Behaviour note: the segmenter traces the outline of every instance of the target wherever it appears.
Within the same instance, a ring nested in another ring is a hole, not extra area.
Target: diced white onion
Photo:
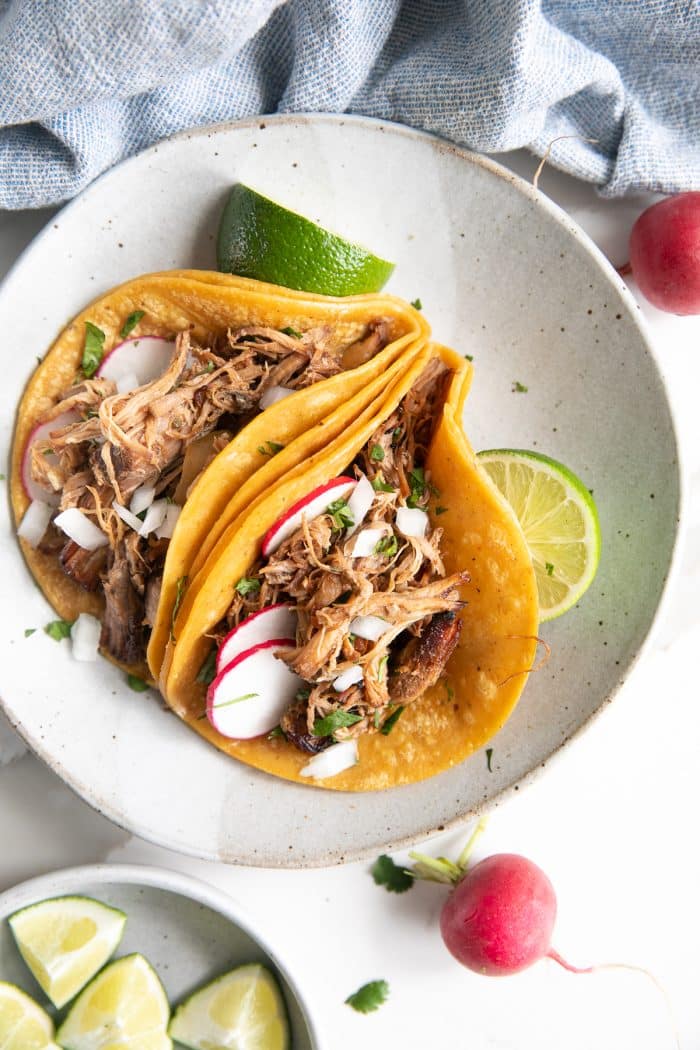
[[[71,633],[72,654],[75,659],[82,662],[89,662],[97,660],[101,626],[100,621],[90,614],[81,613],[72,626]]]
[[[139,518],[128,509],[114,500],[112,507],[122,520],[133,529],[138,532],[139,532],[143,523]]]
[[[365,529],[357,534],[351,554],[353,558],[362,557],[368,557],[373,555],[377,544],[387,532],[387,527],[381,528],[371,528]]]
[[[121,394],[127,393],[137,388],[141,385],[137,376],[134,372],[128,372],[118,378],[116,381],[117,392]]]
[[[265,390],[260,399],[260,408],[264,410],[271,406],[271,405],[295,392],[293,389],[275,385]]]
[[[399,507],[396,513],[396,526],[405,537],[422,538],[425,536],[429,520],[426,512],[419,508]]]
[[[129,509],[135,515],[139,514],[150,507],[154,500],[155,496],[155,484],[143,484],[136,489],[132,496]]]
[[[166,498],[152,503],[147,512],[139,530],[139,534],[144,537],[157,529],[162,525],[166,515],[168,504]]]
[[[371,641],[376,641],[392,626],[389,622],[377,616],[371,615],[365,615],[354,618],[349,625],[349,632],[359,637]]]
[[[95,550],[109,543],[107,535],[78,508],[69,508],[58,515],[55,519],[55,524],[74,542],[83,549]]]
[[[51,505],[41,500],[34,499],[30,504],[26,511],[18,528],[18,535],[24,539],[34,548],[38,546],[46,531],[54,509]]]
[[[172,538],[175,528],[178,519],[182,508],[176,504],[171,503],[166,506],[165,516],[161,525],[155,530],[156,538]]]
[[[358,482],[348,500],[348,507],[353,520],[353,525],[347,529],[347,536],[350,536],[359,528],[371,507],[375,497],[375,493],[370,482],[365,475],[360,475]]]
[[[351,687],[352,685],[357,684],[363,681],[363,672],[360,664],[355,664],[343,672],[334,680],[333,684],[334,690],[340,693]]]
[[[316,779],[324,779],[332,777],[353,766],[360,760],[356,740],[347,740],[333,745],[315,756],[300,770],[300,775],[306,777],[312,777]]]

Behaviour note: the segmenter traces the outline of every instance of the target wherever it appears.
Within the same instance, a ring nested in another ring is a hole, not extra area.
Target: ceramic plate
[[[380,793],[351,796],[276,780],[223,757],[163,710],[155,696],[130,692],[122,675],[106,663],[80,664],[41,631],[25,639],[24,629],[42,626],[52,616],[23,565],[6,507],[2,507],[0,693],[9,718],[35,751],[92,805],[129,830],[160,844],[211,859],[271,866],[321,865],[355,858],[418,839],[462,819],[547,762],[617,691],[650,629],[670,565],[677,527],[679,477],[675,436],[665,391],[630,293],[590,240],[549,200],[496,164],[410,129],[362,119],[322,116],[271,118],[185,135],[162,143],[107,173],[62,212],[24,254],[0,292],[0,326],[4,347],[0,408],[3,446],[9,452],[16,403],[36,360],[66,321],[96,295],[138,273],[175,267],[215,267],[214,238],[223,201],[232,182],[243,181],[397,261],[388,290],[421,302],[437,338],[474,357],[475,379],[466,409],[465,428],[476,448],[533,447],[567,463],[594,491],[602,522],[603,554],[598,577],[578,608],[542,630],[553,654],[544,671],[531,677],[516,713],[494,741],[491,773],[483,753],[429,781]],[[527,386],[528,394],[511,392],[515,381]]]
[[[135,952],[143,954],[154,967],[164,985],[171,1004],[176,1005],[198,987],[236,966],[251,962],[262,963],[277,975],[286,1003],[295,1050],[317,1050],[318,1039],[296,987],[278,959],[259,933],[252,930],[240,907],[224,894],[193,878],[162,869],[141,866],[95,865],[59,871],[30,880],[0,895],[0,978],[20,986],[54,1016],[56,1012],[44,995],[19,955],[6,919],[20,908],[51,897],[69,895],[90,896],[124,911],[127,916],[125,933],[116,955],[120,957]]]

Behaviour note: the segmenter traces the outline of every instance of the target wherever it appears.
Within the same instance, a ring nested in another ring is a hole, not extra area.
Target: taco
[[[521,693],[535,654],[538,616],[536,584],[529,553],[514,514],[479,466],[460,424],[472,366],[453,351],[429,344],[324,452],[301,464],[249,505],[226,529],[184,594],[161,672],[161,690],[172,709],[203,737],[234,758],[277,776],[342,790],[376,790],[424,779],[461,761],[502,727]]]
[[[332,441],[367,406],[418,351],[430,329],[414,308],[389,296],[360,296],[337,299],[291,291],[232,276],[198,271],[175,271],[136,278],[95,301],[66,327],[32,376],[19,408],[13,448],[11,495],[26,561],[53,608],[68,621],[87,611],[102,620],[101,651],[119,664],[147,677],[146,650],[150,640],[150,674],[156,679],[183,579],[192,573],[192,562],[230,524],[227,507],[232,497],[259,472],[258,492],[277,481],[316,450],[303,439],[314,425],[325,424],[324,441]],[[202,490],[195,515],[189,513],[191,493]]]

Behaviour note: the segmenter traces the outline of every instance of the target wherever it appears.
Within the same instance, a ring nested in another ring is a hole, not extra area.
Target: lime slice
[[[192,1050],[288,1050],[290,1043],[285,1006],[277,982],[262,965],[252,964],[239,967],[216,979],[191,995],[176,1009],[169,1031],[171,1037]]]
[[[601,539],[597,509],[589,490],[566,466],[544,455],[524,450],[498,449],[478,453],[479,462],[516,513],[530,551],[537,581],[541,621],[551,620],[561,615],[577,602],[592,582],[599,564]]]
[[[92,899],[83,897],[63,897],[46,900],[27,907],[11,916],[9,923],[20,953],[44,992],[58,1009],[77,994],[112,955],[121,940],[126,920],[124,913]]]
[[[359,245],[351,243],[239,183],[233,186],[221,218],[218,235],[217,256],[219,270],[299,290],[335,296],[344,296],[380,291],[392,273],[394,265],[374,255]]]
[[[58,1032],[57,1040],[65,1050],[171,1050],[172,1044],[166,1031],[170,1013],[169,1006],[163,987],[157,975],[145,958],[138,954],[131,954],[110,964],[95,977],[79,996]]]
[[[54,1033],[53,1022],[46,1012],[26,994],[14,985],[0,981],[0,1050],[59,1050],[53,1039]]]

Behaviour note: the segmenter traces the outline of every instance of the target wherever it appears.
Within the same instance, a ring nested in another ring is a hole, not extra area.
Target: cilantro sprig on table
[[[374,980],[363,985],[358,990],[346,998],[345,1003],[358,1012],[365,1014],[375,1011],[389,998],[389,984],[384,980]]]
[[[413,875],[399,866],[387,855],[380,855],[371,867],[370,872],[375,883],[383,887],[389,892],[400,894],[405,892],[411,888],[415,881]]]

